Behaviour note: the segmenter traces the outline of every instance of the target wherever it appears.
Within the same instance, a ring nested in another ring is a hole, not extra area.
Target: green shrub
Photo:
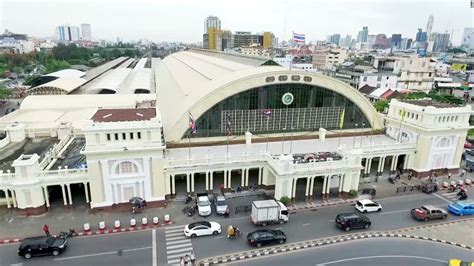
[[[286,207],[290,201],[289,197],[285,196],[284,196],[280,198],[280,202],[282,202]]]
[[[356,197],[358,194],[359,193],[355,190],[350,190],[349,195],[352,197]]]

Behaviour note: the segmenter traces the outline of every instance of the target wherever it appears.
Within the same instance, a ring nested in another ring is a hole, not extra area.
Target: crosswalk
[[[192,243],[190,239],[183,235],[184,226],[179,226],[181,227],[166,228],[165,235],[166,245],[167,263],[177,265],[180,263],[180,258],[186,255],[186,254],[190,254],[193,250]]]
[[[448,193],[442,193],[442,196],[447,199],[451,201],[457,201],[458,199],[457,193],[459,192],[450,192]]]

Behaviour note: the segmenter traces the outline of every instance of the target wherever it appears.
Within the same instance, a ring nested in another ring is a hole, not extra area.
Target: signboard
[[[456,71],[466,71],[467,65],[468,64],[458,64],[456,63],[451,65],[451,70]]]

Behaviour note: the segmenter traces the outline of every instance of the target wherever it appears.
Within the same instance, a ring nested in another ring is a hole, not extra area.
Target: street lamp
[[[358,124],[357,123],[353,126],[355,126],[355,130],[353,138],[353,149],[355,146],[355,141],[356,135]]]
[[[282,151],[281,153],[283,156],[284,152],[284,146],[285,136],[285,132],[286,128],[281,129],[283,130],[283,134],[282,147]]]
[[[361,128],[361,133],[362,133],[363,128],[365,128],[365,122],[363,122]],[[360,147],[362,147],[362,143],[363,135],[361,134],[360,145]]]

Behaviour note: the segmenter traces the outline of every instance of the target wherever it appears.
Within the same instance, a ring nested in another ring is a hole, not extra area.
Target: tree
[[[2,86],[0,86],[0,100],[5,100],[9,98],[10,96],[11,98],[12,92],[10,90]]]
[[[374,106],[378,113],[379,112],[384,112],[385,109],[389,107],[389,101],[387,100],[377,100],[374,104]]]
[[[457,54],[462,53],[466,53],[466,51],[464,49],[460,48],[450,48],[449,50],[448,48],[448,53],[452,53]]]

